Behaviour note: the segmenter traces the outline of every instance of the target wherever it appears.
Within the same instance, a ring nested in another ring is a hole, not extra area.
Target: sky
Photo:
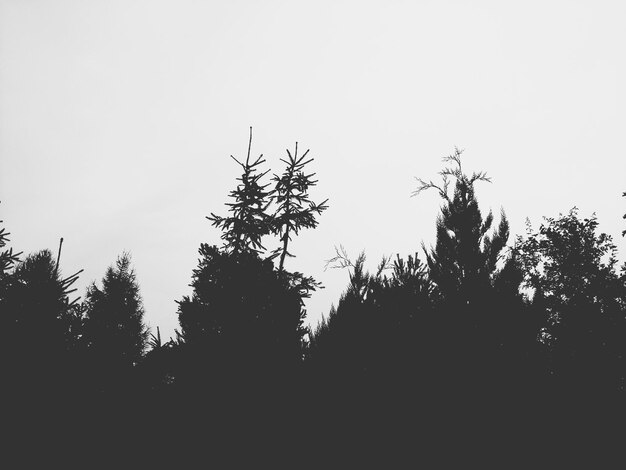
[[[349,281],[346,270],[323,269],[340,243],[353,258],[364,249],[372,270],[383,255],[409,255],[434,242],[436,217],[442,203],[434,191],[411,198],[417,178],[436,178],[444,157],[460,147],[466,171],[485,170],[493,181],[476,187],[482,212],[505,210],[514,234],[524,234],[527,216],[536,228],[544,216],[556,216],[577,205],[583,217],[596,212],[602,231],[612,234],[624,261],[626,192],[626,90],[626,2],[620,1],[343,1],[241,1],[141,0],[74,1],[0,0],[0,215],[17,251],[57,250],[60,236],[64,238],[60,269],[67,275],[84,268],[77,286],[81,296],[89,283],[101,280],[107,267],[124,251],[130,251],[144,301],[147,323],[167,338],[178,327],[175,302],[187,294],[200,243],[220,244],[220,233],[204,217],[212,212],[225,215],[228,192],[234,188],[240,172],[229,156],[245,157],[250,125],[253,129],[252,153],[266,156],[266,168],[278,173],[287,148],[309,149],[319,183],[312,191],[313,200],[329,199],[329,208],[319,219],[320,225],[296,238],[286,268],[310,274],[326,286],[307,301],[308,319],[314,325],[337,300]]]

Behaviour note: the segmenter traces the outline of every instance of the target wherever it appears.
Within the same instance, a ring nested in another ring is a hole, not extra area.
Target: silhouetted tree
[[[461,151],[456,148],[454,153],[443,160],[453,165],[441,171],[444,182],[440,185],[420,179],[415,195],[427,189],[436,189],[445,203],[437,220],[437,235],[435,248],[426,253],[430,275],[446,301],[453,301],[460,305],[473,307],[473,302],[477,302],[485,293],[485,289],[491,286],[493,276],[497,271],[497,263],[502,257],[509,235],[509,224],[503,211],[501,215],[501,222],[492,235],[488,235],[493,223],[493,216],[491,212],[483,219],[475,195],[474,185],[478,181],[491,181],[484,172],[474,173],[470,176],[463,173],[461,162]],[[453,197],[449,196],[450,177],[455,181]]]
[[[433,286],[427,275],[426,268],[415,255],[405,260],[399,256],[392,262],[384,256],[373,275],[364,269],[365,254],[361,253],[353,263],[342,247],[328,263],[337,267],[349,269],[350,283],[337,304],[311,333],[308,354],[308,362],[311,379],[316,386],[322,385],[332,386],[335,393],[345,393],[345,398],[354,397],[354,393],[360,393],[360,399],[384,400],[391,398],[387,395],[391,390],[397,397],[401,394],[415,392],[418,385],[423,391],[430,386],[425,369],[429,365],[426,359],[433,334],[432,326]]]
[[[65,278],[61,277],[58,266],[49,250],[43,250],[28,256],[16,265],[13,271],[9,273],[2,300],[3,359],[8,383],[14,385],[20,393],[27,391],[31,393],[38,391],[40,387],[45,387],[50,395],[61,392],[67,384],[70,355],[80,333],[74,326],[78,298],[70,302],[69,295],[75,290],[69,288],[77,279],[80,272]]]
[[[12,269],[19,260],[20,253],[14,253],[12,248],[5,248],[10,240],[8,239],[9,234],[4,227],[0,226],[0,308],[0,312],[6,312],[8,307],[5,304],[8,290],[9,290],[12,277],[10,274]],[[9,315],[0,313],[0,324],[3,325],[2,331],[6,331],[10,326],[11,322],[9,319]],[[2,224],[3,220],[0,220],[0,224]],[[7,325],[3,324],[7,321]]]
[[[163,342],[161,336],[158,326],[156,335],[151,334],[148,343],[148,351],[141,363],[140,373],[142,383],[146,390],[155,393],[166,393],[176,386],[175,384],[177,371],[180,370],[184,347],[184,343],[181,333],[175,329],[175,338],[170,338],[167,342]]]
[[[146,348],[149,332],[144,322],[144,310],[135,273],[131,266],[130,256],[125,253],[119,257],[114,265],[108,268],[102,282],[102,289],[94,283],[88,288],[85,301],[84,326],[84,341],[90,362],[89,366],[97,375],[95,380],[99,389],[114,388],[128,380],[133,367],[139,363]]]
[[[296,141],[295,151],[293,155],[287,149],[288,159],[280,159],[286,166],[282,175],[274,175],[273,179],[275,186],[271,194],[271,200],[278,206],[272,218],[273,232],[279,235],[282,246],[274,251],[275,254],[280,254],[279,271],[283,271],[285,256],[294,257],[288,250],[288,244],[291,239],[292,235],[297,235],[302,228],[315,228],[318,224],[315,216],[321,214],[326,208],[327,199],[318,205],[309,199],[309,188],[315,186],[317,181],[313,180],[315,173],[307,174],[303,171],[306,165],[313,161],[312,157],[306,161],[309,149],[300,157],[298,157],[298,145]]]
[[[0,226],[0,249],[2,249],[0,252],[0,276],[5,276],[12,267],[19,261],[19,257],[21,253],[14,253],[12,248],[4,249],[7,244],[10,241],[8,237],[11,234],[7,232],[5,228]],[[0,219],[0,224],[4,223]]]
[[[502,210],[500,225],[490,234],[494,219],[491,212],[483,219],[475,194],[475,183],[479,181],[491,181],[484,171],[467,176],[463,171],[461,157],[462,151],[456,148],[454,153],[443,160],[451,165],[442,170],[443,182],[439,184],[419,179],[415,195],[429,189],[436,189],[444,203],[437,221],[436,246],[429,251],[424,247],[430,277],[437,287],[440,300],[440,329],[444,332],[438,356],[442,358],[442,368],[450,368],[450,387],[457,387],[460,383],[465,388],[494,379],[493,375],[502,370],[495,361],[502,352],[502,347],[508,340],[503,314],[508,310],[520,312],[519,283],[522,277],[516,274],[518,264],[505,250],[509,235],[509,224]],[[450,183],[454,181],[454,192],[450,197],[449,190]],[[508,301],[517,306],[502,308]],[[506,293],[510,294],[506,301],[501,298]]]
[[[625,313],[626,291],[625,278],[617,273],[616,248],[610,236],[604,233],[596,234],[598,223],[595,215],[581,220],[578,216],[578,212],[575,207],[568,214],[553,218],[546,218],[537,231],[533,233],[529,224],[526,238],[519,237],[516,249],[523,264],[526,285],[534,291],[534,304],[543,311],[544,324],[538,333],[539,341],[549,350],[553,372],[571,392],[614,390],[624,387],[624,359],[626,352],[626,328]]]
[[[266,384],[275,380],[289,380],[299,367],[303,357],[305,329],[304,299],[321,286],[314,279],[297,272],[289,272],[284,269],[284,258],[292,255],[288,251],[288,241],[303,228],[313,228],[318,224],[314,217],[326,209],[325,202],[318,205],[310,201],[308,191],[314,185],[313,174],[305,174],[302,169],[313,160],[288,153],[287,167],[282,176],[274,176],[275,189],[270,190],[261,180],[269,171],[261,171],[260,167],[265,161],[261,155],[251,163],[251,132],[245,164],[231,156],[241,167],[243,172],[236,189],[230,193],[229,216],[223,217],[212,214],[208,219],[223,232],[224,245],[220,247],[202,244],[197,268],[193,272],[192,283],[193,293],[180,301],[178,313],[187,365],[181,372],[183,380],[199,380],[212,386],[215,391],[218,387],[232,389],[235,382],[260,380]],[[272,234],[279,235],[283,246],[266,257],[262,237]],[[280,266],[276,270],[273,260],[280,255]]]
[[[244,251],[251,251],[259,253],[265,250],[261,242],[262,237],[270,233],[272,227],[270,214],[268,212],[271,192],[266,190],[268,184],[261,184],[261,180],[269,171],[260,172],[259,168],[265,161],[262,154],[250,163],[252,136],[252,128],[250,128],[250,135],[247,156],[244,164],[231,155],[232,159],[241,166],[243,171],[236,189],[229,193],[234,202],[226,203],[232,215],[227,217],[219,216],[213,213],[206,218],[216,227],[220,228],[223,233],[221,237],[224,241],[224,248],[230,252],[238,253]]]
[[[623,230],[622,232],[622,236],[625,236],[626,234],[626,230]],[[623,195],[623,197],[626,197],[626,192],[624,192]],[[626,214],[624,214],[623,218],[626,219]]]
[[[206,244],[201,244],[199,266],[194,270],[192,284],[193,294],[179,302],[179,319],[185,344],[201,357],[201,367],[216,376],[229,375],[244,377],[251,374],[269,374],[273,368],[293,367],[300,360],[304,328],[300,292],[290,284],[288,279],[276,271],[271,260],[263,260],[256,253],[244,251],[237,253],[227,252]]]

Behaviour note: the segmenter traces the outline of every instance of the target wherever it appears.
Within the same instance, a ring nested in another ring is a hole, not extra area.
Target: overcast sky
[[[330,208],[320,218],[320,226],[297,239],[287,267],[313,275],[327,286],[308,302],[309,317],[314,322],[336,302],[348,279],[347,271],[324,270],[324,262],[341,242],[352,256],[365,249],[372,269],[383,254],[409,254],[434,241],[435,219],[441,203],[434,192],[411,198],[416,176],[434,178],[444,156],[460,146],[467,170],[486,170],[494,182],[478,186],[479,202],[484,211],[505,209],[514,233],[523,233],[526,216],[537,226],[543,216],[555,216],[577,205],[582,216],[597,212],[601,229],[614,236],[624,261],[623,215],[626,211],[626,153],[624,145],[626,126],[626,2],[620,1],[362,1],[68,1],[0,0],[0,215],[12,236],[12,247],[27,253],[43,248],[56,249],[60,236],[65,238],[61,266],[65,275],[84,268],[80,283],[81,295],[89,282],[99,279],[123,250],[131,251],[150,325],[169,336],[177,325],[175,301],[188,292],[200,242],[219,243],[219,233],[205,218],[211,211],[224,215],[228,192],[234,188],[238,169],[228,155],[245,156],[249,125],[254,127],[253,154],[263,153],[273,171],[280,171],[279,158],[298,141],[301,148],[310,148],[319,180],[313,199],[329,198]]]

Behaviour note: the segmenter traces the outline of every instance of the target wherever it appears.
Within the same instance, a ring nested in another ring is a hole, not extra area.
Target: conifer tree
[[[406,260],[398,256],[392,261],[384,256],[373,274],[364,269],[365,254],[361,253],[353,262],[342,246],[327,265],[336,268],[347,268],[349,272],[349,283],[339,302],[311,333],[308,351],[308,363],[313,382],[331,383],[337,392],[348,392],[347,397],[357,390],[365,397],[363,389],[367,389],[371,398],[395,387],[409,393],[415,383],[424,379],[417,380],[418,371],[424,368],[426,354],[433,352],[425,345],[433,335],[431,316],[433,300],[433,287],[424,265],[417,257],[412,255]],[[421,381],[422,390],[427,385]]]
[[[514,342],[514,330],[506,325],[523,323],[521,299],[519,293],[521,278],[514,274],[520,270],[515,259],[506,253],[506,245],[509,235],[509,225],[503,210],[499,225],[493,230],[494,218],[491,211],[483,218],[475,194],[475,184],[480,181],[491,182],[486,172],[474,172],[471,176],[464,173],[461,160],[462,151],[456,148],[454,153],[443,159],[449,165],[440,172],[443,179],[441,184],[419,179],[415,195],[429,189],[435,189],[444,202],[437,220],[436,242],[435,247],[428,250],[423,246],[429,270],[429,276],[436,285],[439,301],[438,330],[442,332],[442,336],[436,346],[436,357],[440,358],[441,364],[440,368],[449,370],[448,378],[450,390],[454,390],[460,382],[464,385],[466,393],[472,387],[477,394],[479,389],[489,389],[488,383],[504,380],[502,374],[508,369],[501,367],[504,349],[509,349]],[[451,183],[455,183],[453,193],[449,191]]]
[[[10,287],[11,279],[11,270],[19,260],[20,253],[14,253],[12,247],[7,249],[5,248],[10,240],[8,237],[10,233],[6,232],[6,229],[0,225],[0,308],[0,312],[6,312],[7,308],[5,305],[7,293]],[[0,324],[7,322],[8,324],[12,323],[8,319],[8,315],[5,313],[4,315],[0,313]],[[1,329],[7,331],[6,326]],[[0,224],[2,224],[3,220],[0,220]]]
[[[15,264],[19,259],[20,253],[14,253],[12,248],[4,249],[4,248],[8,243],[10,241],[8,237],[11,234],[7,232],[5,228],[0,226],[0,279],[2,279]],[[0,220],[0,225],[4,221]],[[0,299],[2,298],[0,295]]]
[[[118,257],[116,264],[108,268],[102,281],[102,287],[98,287],[95,282],[88,288],[85,301],[84,342],[92,368],[98,374],[95,378],[99,388],[116,387],[118,381],[123,381],[128,378],[131,370],[141,360],[147,344],[149,332],[144,322],[144,309],[135,273],[131,266],[130,256],[125,253]]]
[[[229,194],[233,201],[227,204],[232,215],[224,217],[212,213],[207,218],[216,227],[220,228],[223,232],[221,237],[224,241],[224,249],[236,253],[247,251],[262,253],[265,249],[261,242],[262,237],[270,233],[272,225],[268,209],[271,192],[266,189],[270,184],[262,184],[261,180],[269,171],[260,172],[260,166],[266,162],[262,154],[251,162],[250,158],[252,139],[252,127],[250,129],[249,145],[245,163],[241,162],[231,155],[231,157],[243,170],[242,175],[237,179],[241,183]]]
[[[274,175],[274,190],[261,180],[269,171],[261,171],[261,165],[265,162],[262,155],[251,161],[252,130],[250,136],[245,164],[231,156],[243,170],[236,189],[230,192],[229,215],[225,217],[211,213],[208,219],[222,231],[223,247],[201,243],[198,266],[193,273],[192,283],[193,293],[180,301],[178,313],[182,336],[192,369],[187,375],[199,377],[204,373],[210,376],[198,379],[222,383],[225,376],[244,378],[278,376],[289,377],[299,366],[303,358],[304,338],[307,331],[304,325],[304,301],[319,285],[314,279],[297,272],[290,272],[284,269],[284,258],[292,255],[288,250],[288,241],[303,228],[314,228],[317,224],[315,217],[326,208],[325,203],[315,204],[310,201],[308,193],[309,187],[314,186],[313,174],[305,174],[303,169],[311,160],[288,153],[288,160],[283,160],[287,167],[281,176]],[[267,255],[263,240],[265,235],[279,235],[282,247]],[[274,266],[274,259],[280,255],[279,269]]]
[[[7,382],[11,376],[19,391],[30,387],[32,393],[39,387],[47,387],[51,395],[67,386],[70,360],[80,332],[75,323],[78,298],[70,301],[69,295],[76,290],[71,288],[81,271],[63,279],[58,266],[49,250],[42,250],[28,256],[17,264],[8,277],[2,299],[2,323],[4,338],[2,342],[3,358],[6,368]]]
[[[294,154],[287,150],[288,159],[280,159],[286,166],[281,176],[274,175],[273,179],[275,186],[271,196],[272,202],[278,206],[272,218],[273,232],[279,236],[283,246],[273,251],[276,255],[280,254],[279,271],[283,271],[285,258],[295,256],[288,251],[288,244],[293,235],[297,235],[302,228],[315,228],[318,224],[316,217],[326,210],[328,199],[318,204],[309,199],[309,189],[317,184],[317,180],[312,180],[316,173],[306,174],[304,170],[305,166],[313,161],[313,157],[307,160],[308,150],[298,158],[298,143],[296,142]]]
[[[454,153],[444,158],[444,162],[453,164],[440,172],[444,179],[441,185],[418,179],[419,185],[413,195],[429,189],[435,189],[444,201],[441,213],[437,220],[437,234],[435,248],[429,252],[425,249],[430,275],[447,301],[455,301],[460,305],[470,305],[482,296],[491,283],[509,236],[509,224],[503,211],[499,226],[489,235],[494,219],[491,212],[483,219],[475,194],[474,184],[479,181],[491,181],[485,172],[473,173],[470,177],[464,173],[461,162],[462,150],[456,149]],[[450,198],[449,189],[452,178],[455,184],[453,195]]]
[[[625,236],[626,234],[626,230],[623,230],[622,232],[622,236]],[[626,197],[626,192],[624,192],[623,195],[623,197]],[[623,218],[626,219],[626,214],[624,214]]]

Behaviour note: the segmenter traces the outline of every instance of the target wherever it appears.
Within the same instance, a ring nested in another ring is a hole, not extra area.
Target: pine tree
[[[4,249],[4,248],[8,243],[10,241],[8,237],[11,233],[8,233],[4,227],[0,227],[0,249],[3,249],[0,252],[0,280],[4,278],[8,273],[9,270],[19,261],[19,257],[22,253],[14,253],[12,248]],[[0,224],[4,223],[0,219]],[[0,299],[2,298],[0,292]]]
[[[71,287],[82,270],[69,277],[63,278],[50,250],[42,250],[28,256],[18,263],[3,282],[5,288],[2,299],[2,330],[4,334],[2,345],[7,381],[18,390],[24,392],[34,392],[41,387],[46,387],[50,395],[61,392],[67,385],[71,359],[80,332],[75,323],[77,308],[77,299],[70,301],[69,296],[74,291]]]
[[[11,234],[7,232],[5,228],[0,226],[0,308],[0,312],[6,312],[8,307],[4,304],[7,302],[7,295],[11,284],[12,278],[11,273],[12,269],[19,260],[20,253],[14,253],[12,248],[5,249],[9,241],[10,241],[8,237]],[[7,331],[7,329],[11,323],[6,313],[0,313],[0,323],[4,326],[1,331]],[[0,224],[2,224],[3,220],[0,220]]]
[[[242,168],[243,172],[237,181],[240,181],[235,190],[231,191],[230,196],[234,201],[227,204],[232,215],[224,217],[212,213],[207,218],[216,227],[220,228],[223,232],[221,237],[224,241],[224,248],[230,252],[237,253],[248,251],[259,253],[265,250],[261,242],[262,237],[270,233],[272,225],[270,216],[268,212],[268,207],[271,201],[270,196],[271,192],[266,190],[268,184],[262,184],[261,180],[269,171],[260,172],[259,168],[265,161],[262,154],[251,163],[250,158],[252,139],[252,127],[250,130],[249,144],[245,163],[241,162],[231,155],[232,159]]]
[[[306,165],[312,162],[313,158],[306,160],[309,150],[305,151],[302,156],[298,157],[298,145],[296,141],[294,155],[287,149],[288,159],[280,159],[286,166],[281,176],[274,175],[273,179],[275,186],[271,196],[272,202],[278,206],[272,218],[273,232],[279,236],[283,246],[273,251],[276,255],[280,254],[279,271],[283,271],[285,258],[295,256],[288,251],[288,245],[293,235],[297,235],[302,228],[315,228],[318,224],[316,217],[328,208],[327,203],[328,199],[318,204],[310,200],[309,189],[317,184],[317,180],[313,180],[315,173],[307,174],[303,171]]]
[[[626,230],[622,231],[622,236],[625,236],[626,234]],[[626,197],[626,192],[624,192],[622,196],[625,197]],[[624,214],[623,218],[626,219],[626,214]]]
[[[130,256],[126,252],[117,258],[115,265],[108,267],[100,288],[94,283],[88,288],[85,301],[84,342],[92,368],[96,374],[96,385],[101,389],[120,386],[127,380],[133,367],[138,364],[144,353],[148,340],[149,332],[144,322],[144,310],[135,273],[131,266]]]
[[[288,250],[288,242],[303,228],[313,228],[317,226],[316,216],[326,209],[325,203],[315,204],[309,200],[308,189],[315,184],[312,174],[305,174],[303,168],[312,161],[288,152],[289,160],[283,160],[287,167],[281,176],[274,175],[274,189],[262,181],[268,171],[261,171],[260,167],[265,161],[261,155],[251,162],[252,131],[251,131],[245,164],[231,156],[241,167],[242,174],[236,189],[230,192],[229,216],[223,217],[212,213],[208,219],[222,231],[223,247],[203,243],[199,250],[200,258],[192,278],[193,293],[179,301],[178,315],[190,367],[184,374],[189,379],[222,386],[235,381],[261,379],[267,384],[278,377],[287,381],[300,366],[304,355],[305,317],[304,300],[320,285],[312,278],[297,272],[290,272],[284,269],[285,258],[292,255]],[[263,240],[266,235],[279,235],[282,247],[267,255]],[[279,268],[274,267],[274,259],[280,255]]]

